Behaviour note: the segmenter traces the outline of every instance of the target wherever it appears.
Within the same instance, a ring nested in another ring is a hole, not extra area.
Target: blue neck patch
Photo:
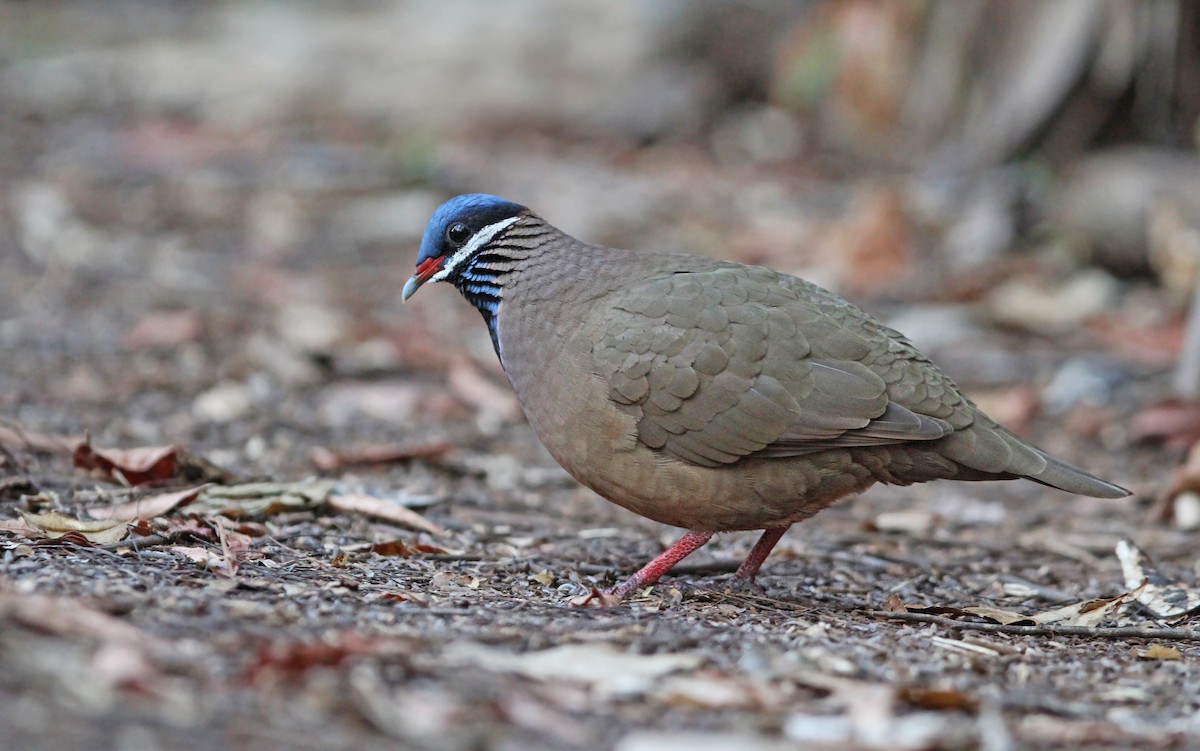
[[[488,328],[497,355],[503,364],[497,326],[497,316],[501,298],[501,287],[494,271],[476,264],[476,259],[472,258],[467,261],[459,273],[454,277],[453,282],[465,298],[479,310]]]

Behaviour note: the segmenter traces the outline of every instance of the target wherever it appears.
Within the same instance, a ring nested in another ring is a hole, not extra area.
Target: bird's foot
[[[727,581],[724,586],[724,591],[732,593],[740,593],[761,595],[765,594],[765,589],[762,585],[758,584],[753,576],[741,576],[736,574]]]

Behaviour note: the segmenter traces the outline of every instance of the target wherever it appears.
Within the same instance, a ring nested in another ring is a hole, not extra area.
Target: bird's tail
[[[967,470],[960,479],[991,479],[1026,478],[1047,486],[1073,493],[1097,498],[1114,499],[1130,495],[1130,491],[1062,461],[1029,444],[1002,427],[984,422],[954,433],[940,441],[942,455]]]

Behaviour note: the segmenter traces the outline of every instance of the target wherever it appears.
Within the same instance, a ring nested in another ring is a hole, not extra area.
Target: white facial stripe
[[[482,246],[488,242],[497,234],[517,221],[519,217],[514,216],[485,227],[475,234],[466,244],[444,263],[441,269],[427,280],[433,282],[445,280],[459,264],[472,255]]]

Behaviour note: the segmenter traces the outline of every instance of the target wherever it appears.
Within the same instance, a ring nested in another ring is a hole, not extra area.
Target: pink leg
[[[612,596],[621,597],[636,589],[653,584],[679,562],[708,542],[714,536],[712,532],[689,531],[670,547],[621,584],[609,591]],[[769,545],[762,557],[765,558],[770,549]]]
[[[752,584],[759,569],[775,546],[790,527],[790,526],[766,529],[760,537],[745,560],[738,568],[729,584],[730,587],[739,587]]]

